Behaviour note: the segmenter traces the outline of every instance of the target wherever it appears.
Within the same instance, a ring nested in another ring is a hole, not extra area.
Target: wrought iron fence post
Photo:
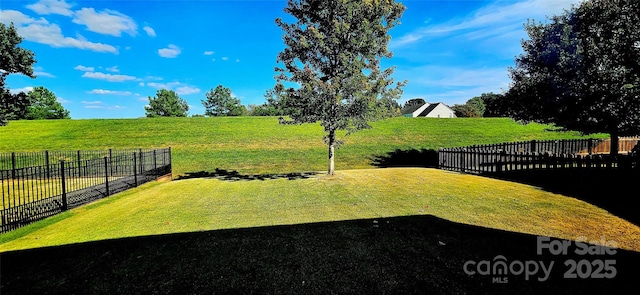
[[[113,175],[113,164],[112,149],[109,149],[108,152],[109,161],[111,162],[110,169],[110,175]]]
[[[108,159],[105,155],[104,160],[105,182],[106,196],[109,196],[110,194],[109,185],[109,181],[108,164]]]
[[[65,211],[68,209],[68,204],[67,199],[66,188],[65,169],[65,161],[61,159],[60,164],[61,179],[62,187],[62,210]]]
[[[50,166],[49,155],[49,151],[47,150],[45,150],[45,158],[46,174],[46,178],[49,179],[50,177]]]
[[[133,162],[134,180],[134,186],[136,187],[138,186],[137,177],[137,168],[138,170],[137,163],[136,154],[134,151],[133,156]]]
[[[15,152],[12,152],[11,156],[12,166],[12,179],[15,179],[16,162]]]
[[[78,176],[80,176],[81,168],[81,152],[79,149],[77,152],[77,172]]]
[[[142,176],[144,173],[144,159],[142,149],[139,149],[139,160],[138,158],[140,169],[140,175]]]

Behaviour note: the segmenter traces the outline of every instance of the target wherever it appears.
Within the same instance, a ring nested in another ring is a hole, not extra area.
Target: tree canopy
[[[42,86],[37,86],[27,94],[29,105],[24,116],[24,119],[32,120],[55,119],[70,119],[70,112],[64,108],[60,102],[58,102],[57,98],[53,92]]]
[[[335,148],[342,142],[336,139],[337,130],[346,130],[348,134],[364,128],[369,128],[367,121],[373,119],[376,107],[381,100],[383,105],[399,96],[404,82],[398,83],[393,88],[393,68],[381,69],[380,62],[381,58],[389,58],[393,55],[388,49],[389,31],[398,24],[405,7],[401,4],[393,1],[289,0],[284,10],[297,20],[288,24],[278,17],[275,22],[284,31],[283,40],[286,48],[278,54],[277,61],[284,67],[277,67],[277,83],[297,85],[285,89],[285,107],[291,111],[288,118],[281,121],[295,124],[320,122],[325,132],[325,141],[328,147],[328,173],[333,175],[335,168]]]
[[[185,117],[188,115],[189,105],[184,99],[180,98],[176,92],[172,90],[160,89],[157,92],[155,97],[149,97],[149,105],[145,107],[145,112],[147,117]]]
[[[232,93],[230,89],[219,84],[215,89],[212,89],[206,93],[206,100],[200,100],[205,108],[205,115],[210,116],[243,116],[247,111],[245,106],[241,104],[240,100],[237,98],[232,96]]]
[[[510,114],[517,119],[549,123],[588,134],[600,132],[610,133],[612,140],[612,154],[617,154],[617,138],[621,135],[640,135],[640,1],[632,0],[588,0],[574,6],[563,14],[550,18],[547,24],[530,21],[524,26],[530,38],[522,42],[524,53],[517,57],[515,67],[510,69],[512,84],[506,95]]]
[[[483,117],[486,108],[483,99],[480,97],[474,97],[470,99],[463,105],[457,104],[452,107],[457,117]]]
[[[28,105],[28,100],[25,93],[12,94],[6,86],[5,80],[8,75],[16,73],[20,73],[31,78],[35,78],[33,71],[33,65],[36,61],[32,51],[19,47],[23,39],[18,34],[12,22],[8,27],[4,23],[0,23],[0,126],[7,124],[7,120],[11,120],[16,119],[23,115]]]

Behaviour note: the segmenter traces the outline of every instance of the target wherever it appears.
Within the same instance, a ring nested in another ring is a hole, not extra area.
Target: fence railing
[[[621,155],[613,158],[606,154],[593,154],[596,146],[603,141],[591,139],[578,140],[538,141],[509,143],[453,148],[440,148],[438,154],[438,165],[441,169],[473,173],[498,173],[510,171],[538,169],[609,169],[613,168],[630,169],[639,169],[640,158],[637,153],[631,153],[627,155]],[[630,146],[626,153],[634,147]]]
[[[2,209],[0,213],[0,232],[6,232],[92,201],[129,189],[171,173],[171,148],[161,149],[115,150],[99,151],[47,151],[39,153],[8,153],[0,154],[0,188],[2,200]]]
[[[466,150],[501,150],[508,153],[527,152],[533,152],[557,154],[592,154],[609,153],[611,146],[610,139],[598,139],[590,138],[588,139],[576,139],[554,140],[536,140],[479,145],[465,146]],[[628,153],[640,141],[640,137],[619,137],[618,151],[622,153]]]

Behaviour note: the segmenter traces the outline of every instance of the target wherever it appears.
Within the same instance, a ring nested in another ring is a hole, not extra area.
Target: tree
[[[33,65],[36,61],[33,52],[29,50],[18,47],[23,39],[18,34],[12,22],[8,27],[4,24],[0,22],[0,126],[7,124],[7,120],[11,120],[25,113],[28,102],[25,93],[11,94],[5,86],[5,79],[9,74],[20,73],[29,77],[34,78],[33,69]]]
[[[509,117],[507,102],[506,102],[503,94],[498,94],[491,92],[489,93],[485,93],[481,94],[480,98],[483,102],[485,106],[485,111],[482,117]]]
[[[516,58],[516,67],[510,69],[512,84],[506,96],[511,115],[517,119],[556,124],[567,129],[577,130],[585,134],[601,132],[609,133],[611,137],[611,155],[617,155],[618,136],[635,135],[640,134],[640,1],[630,0],[588,0],[576,5],[561,15],[552,17],[547,24],[529,22],[524,26],[530,38],[522,42],[524,53]]]
[[[411,107],[420,105],[421,106],[427,103],[426,102],[424,99],[420,98],[413,98],[415,99],[410,99],[404,104],[403,109],[406,109],[411,108]]]
[[[149,97],[149,105],[145,106],[146,116],[149,117],[186,117],[188,113],[189,107],[188,103],[184,99],[180,98],[176,92],[171,90],[161,89],[157,91],[155,98]]]
[[[60,102],[57,101],[55,94],[46,88],[41,86],[36,87],[27,94],[29,104],[24,115],[24,119],[32,120],[55,119],[70,119],[70,112],[63,107]]]
[[[483,101],[481,97],[473,97],[467,101],[464,105],[457,104],[452,107],[457,117],[483,117],[486,108]]]
[[[23,92],[12,94],[8,89],[4,88],[4,81],[0,78],[0,126],[6,125],[8,120],[15,120],[24,119],[28,106],[30,105],[30,101],[27,95]]]
[[[206,93],[206,100],[201,101],[206,110],[204,115],[211,116],[241,116],[245,114],[246,110],[245,106],[241,104],[240,100],[231,96],[231,90],[221,85],[220,85]]]
[[[255,106],[251,110],[250,114],[254,116],[286,116],[290,115],[293,111],[287,107],[286,98],[286,90],[282,83],[278,82],[273,88],[269,89],[265,92],[264,96],[267,102],[261,105]]]
[[[277,68],[277,83],[294,83],[298,88],[289,87],[282,92],[286,95],[285,106],[291,110],[289,119],[280,119],[285,123],[296,124],[320,122],[325,132],[324,140],[328,147],[328,174],[335,174],[335,148],[343,142],[335,137],[340,129],[348,134],[364,128],[370,128],[367,121],[371,119],[373,106],[380,100],[387,100],[399,97],[402,91],[403,81],[392,87],[393,79],[389,77],[393,72],[393,68],[381,70],[379,60],[393,56],[388,49],[389,38],[388,31],[398,24],[405,7],[391,0],[386,1],[298,0],[289,0],[284,11],[293,16],[297,21],[293,23],[286,23],[280,18],[276,18],[276,24],[284,31],[283,40],[286,48],[278,54],[277,61],[285,66]]]

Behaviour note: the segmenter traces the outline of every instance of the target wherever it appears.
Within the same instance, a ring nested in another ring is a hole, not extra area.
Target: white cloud
[[[66,16],[70,16],[74,13],[71,10],[72,5],[67,3],[63,0],[40,0],[39,2],[25,6],[29,9],[41,15],[57,14]]]
[[[56,78],[56,76],[50,73],[42,71],[34,71],[34,75],[36,75],[38,77],[43,77]]]
[[[206,51],[205,50],[204,55],[212,55],[216,52],[212,51]]]
[[[181,83],[180,82],[176,82],[162,83],[149,82],[148,84],[147,82],[147,86],[159,89],[171,89],[176,86],[181,85]]]
[[[64,104],[69,104],[73,102],[71,101],[70,101],[61,97],[56,97],[56,100],[61,103]]]
[[[113,46],[107,44],[91,42],[87,40],[69,37],[65,37],[57,24],[51,24],[45,18],[34,19],[18,11],[12,10],[0,10],[0,21],[6,24],[13,22],[16,27],[18,34],[26,40],[47,45],[58,48],[76,48],[100,52],[118,53],[117,49]]]
[[[96,12],[94,8],[82,8],[76,12],[72,21],[77,24],[85,25],[89,31],[107,35],[120,37],[123,32],[133,36],[137,35],[137,25],[133,19],[128,16],[116,11],[106,9],[100,12]]]
[[[174,58],[178,56],[181,52],[180,48],[173,44],[169,44],[168,47],[169,48],[163,48],[158,50],[158,54],[162,57],[169,58]]]
[[[146,27],[143,27],[143,29],[147,34],[148,36],[155,37],[156,35],[156,33],[154,29],[148,26],[144,26]]]
[[[102,104],[105,102],[99,101],[82,101],[80,102],[84,105],[97,105]]]
[[[22,92],[27,93],[31,91],[35,87],[28,86],[27,87],[19,88],[9,89],[12,94],[16,94]]]
[[[39,66],[35,66],[34,69],[34,74],[39,77],[43,77],[56,78],[56,76],[52,74],[45,71],[44,70],[43,68]]]
[[[240,59],[236,59],[235,62],[240,62]]]
[[[91,72],[92,72],[96,69],[93,67],[88,67],[81,65],[79,65],[73,68],[76,70],[84,71]]]
[[[53,47],[75,48],[100,52],[118,53],[117,49],[113,46],[107,44],[91,42],[86,40],[82,40],[70,37],[64,37],[59,26],[55,24],[50,24],[44,25],[36,23],[33,23],[26,26],[16,28],[18,32],[24,39],[38,43],[49,45]]]
[[[139,86],[143,86],[146,84],[144,82],[140,82],[139,85]]]
[[[455,35],[455,32],[462,33],[466,33],[470,40],[481,38],[486,38],[492,36],[500,36],[515,31],[523,33],[522,25],[529,19],[543,20],[548,16],[562,13],[564,9],[570,8],[571,4],[577,3],[581,0],[566,0],[562,1],[558,0],[553,1],[547,0],[526,0],[522,1],[496,1],[489,5],[475,11],[475,13],[462,20],[451,21],[419,28],[394,40],[391,41],[390,47],[395,48],[415,43],[431,37],[440,36],[450,36]]]
[[[98,89],[94,89],[89,92],[89,93],[93,94],[108,95],[121,95],[125,96],[128,95],[132,95],[132,93],[128,91],[118,91],[110,90]]]
[[[136,80],[137,78],[132,76],[115,74],[107,74],[99,72],[86,72],[81,76],[84,78],[91,78],[95,79],[106,80],[110,82],[119,82]]]
[[[107,71],[114,72],[119,72],[118,66],[114,66],[112,67],[106,68]]]
[[[16,27],[18,27],[24,24],[34,23],[45,24],[49,24],[43,17],[37,20],[30,17],[26,15],[19,11],[13,10],[0,10],[0,22],[4,23],[7,25],[13,22]]]
[[[176,88],[176,93],[180,95],[186,95],[198,93],[200,92],[200,89],[195,87],[185,86],[180,87]]]
[[[228,59],[228,57],[222,57],[223,62],[224,61],[227,61]]]

